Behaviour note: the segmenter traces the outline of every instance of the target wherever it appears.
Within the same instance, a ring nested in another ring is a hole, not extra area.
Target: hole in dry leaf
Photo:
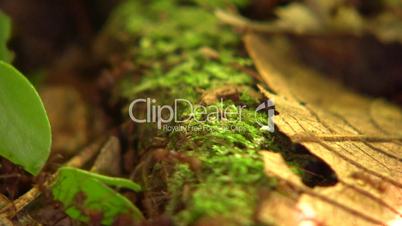
[[[320,158],[309,152],[307,148],[297,143],[296,148],[296,152],[302,153],[302,155],[306,155],[302,159],[303,163],[300,163],[302,166],[303,175],[302,173],[301,177],[304,184],[310,187],[321,186],[331,186],[335,185],[338,181],[336,174],[333,170],[325,161]],[[301,160],[296,160],[299,161]]]
[[[284,159],[292,170],[299,176],[304,184],[309,187],[322,186],[334,186],[338,181],[337,176],[334,170],[323,160],[312,153],[304,146],[300,144],[293,143],[287,136],[279,132],[276,136],[276,140],[279,145],[279,151],[282,155]]]

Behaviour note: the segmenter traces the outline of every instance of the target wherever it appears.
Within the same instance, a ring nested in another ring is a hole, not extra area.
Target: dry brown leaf
[[[276,94],[266,91],[261,87],[264,94],[275,102],[276,110],[279,114],[274,120],[277,128],[292,140],[305,146],[309,151],[323,160],[336,172],[339,181],[335,186],[310,188],[298,184],[279,174],[278,176],[299,188],[303,194],[299,199],[300,204],[311,209],[311,213],[318,221],[328,225],[396,225],[397,219],[401,220],[402,204],[402,114],[400,109],[384,101],[361,96],[350,91],[335,82],[327,80],[314,71],[298,63],[296,59],[292,59],[292,48],[285,38],[273,38],[267,40],[256,34],[247,34],[245,38],[245,44],[263,80]]]
[[[283,178],[295,184],[302,186],[302,183],[299,177],[292,172],[280,154],[267,151],[261,151],[260,153],[263,157],[265,169],[266,173],[274,176],[279,175]]]
[[[92,167],[90,171],[98,173],[105,175],[112,176],[120,176],[121,172],[121,146],[120,141],[117,137],[113,136],[111,136],[103,146]]]
[[[257,215],[258,220],[263,223],[267,225],[296,225],[299,221],[300,212],[295,206],[295,202],[291,199],[283,195],[277,193],[273,193],[260,204],[260,210]]]
[[[220,10],[215,11],[216,16],[223,22],[244,30],[248,30],[270,34],[289,34],[305,36],[310,36],[327,37],[331,36],[348,37],[360,37],[368,34],[374,36],[380,41],[384,43],[402,43],[402,22],[399,10],[400,6],[388,6],[375,17],[367,17],[361,14],[359,10],[349,4],[342,4],[341,2],[332,0],[327,1],[322,0],[320,1],[307,1],[303,3],[297,1],[289,4],[283,7],[278,7],[275,11],[277,18],[273,20],[265,21],[254,21],[237,14]]]
[[[48,86],[39,91],[47,111],[52,127],[52,149],[64,155],[69,156],[74,155],[79,148],[88,142],[90,124],[89,119],[90,111],[79,92],[74,87],[68,86]]]

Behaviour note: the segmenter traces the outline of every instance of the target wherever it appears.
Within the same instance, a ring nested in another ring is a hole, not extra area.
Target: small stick
[[[79,168],[81,167],[95,156],[100,150],[101,142],[102,144],[104,139],[100,139],[96,141],[88,146],[84,148],[84,150],[69,160],[65,165],[67,166]]]

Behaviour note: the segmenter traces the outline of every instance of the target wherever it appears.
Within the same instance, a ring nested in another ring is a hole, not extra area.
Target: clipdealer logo
[[[156,123],[158,129],[162,129],[162,126],[173,122],[176,123],[183,123],[192,120],[199,122],[205,122],[216,121],[217,119],[232,122],[237,122],[242,120],[242,112],[245,106],[236,106],[232,105],[222,108],[215,105],[206,106],[202,105],[194,105],[189,100],[183,99],[175,99],[174,104],[172,105],[161,105],[157,104],[157,100],[152,98],[143,98],[139,99],[136,99],[131,102],[129,106],[129,115],[132,121],[138,123]],[[272,132],[274,132],[274,102],[271,100],[267,100],[257,106],[254,113],[254,117],[260,119],[256,121],[261,130]],[[141,104],[145,105],[146,111],[144,118],[138,118],[134,113],[136,106]],[[190,109],[190,114],[186,115],[187,117],[180,116],[178,113],[180,107]],[[261,115],[257,116],[262,113],[266,116],[264,120],[261,120]],[[224,106],[222,99],[220,106]],[[193,117],[197,115],[199,117]]]
[[[275,105],[273,100],[267,100],[265,101],[259,105],[257,107],[255,111],[255,117],[258,112],[265,111],[267,114],[267,121],[264,123],[257,121],[257,122],[261,127],[262,130],[265,130],[273,133],[275,129],[274,122],[275,108],[274,110]]]

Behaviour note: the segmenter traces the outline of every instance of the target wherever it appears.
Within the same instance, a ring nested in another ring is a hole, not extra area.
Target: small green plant
[[[54,199],[62,202],[65,208],[65,212],[71,217],[84,222],[88,222],[92,216],[99,214],[102,220],[102,224],[106,225],[110,225],[120,216],[124,215],[130,217],[134,222],[143,219],[142,213],[126,198],[108,186],[124,188],[137,192],[141,190],[141,187],[137,184],[127,179],[119,178],[109,177],[79,169],[70,167],[63,167],[59,169],[55,182],[52,186],[52,192]]]
[[[0,12],[0,128],[0,155],[34,175],[38,174],[46,162],[51,151],[51,127],[43,104],[38,93],[30,82],[21,73],[8,63],[12,58],[12,54],[7,48],[6,44],[10,35],[11,26],[9,18]],[[127,216],[137,222],[143,218],[142,214],[132,202],[108,186],[113,186],[138,191],[142,188],[128,179],[109,177],[70,167],[61,167],[51,183],[51,189],[54,199],[64,204],[66,214],[79,221],[88,222],[94,214],[98,214],[103,225],[110,225],[120,216]]]
[[[10,65],[4,62],[0,61],[0,155],[17,165],[22,166],[25,170],[34,175],[37,175],[47,160],[50,152],[51,140],[51,130],[49,121],[45,109],[37,92],[30,82],[18,71]]]
[[[51,140],[51,133],[50,124],[40,97],[32,85],[23,75],[10,65],[0,61],[0,113],[0,155],[14,163],[21,166],[27,171],[33,175],[37,175],[47,160],[50,152]],[[131,217],[134,222],[143,218],[141,213],[130,201],[107,185],[129,189],[135,191],[139,191],[142,187],[127,179],[109,177],[70,167],[62,167],[58,171],[51,187],[54,199],[62,202],[68,215],[73,218],[82,221],[87,222],[91,216],[88,215],[98,213],[101,217],[102,223],[106,225],[111,225],[116,218],[122,215],[126,215]]]
[[[12,54],[7,48],[7,42],[10,37],[11,31],[11,22],[9,18],[0,11],[0,113],[0,155],[17,165],[22,166],[25,170],[34,175],[38,174],[49,156],[51,143],[51,133],[50,124],[43,104],[37,92],[30,82],[17,70],[7,62],[12,61]]]

